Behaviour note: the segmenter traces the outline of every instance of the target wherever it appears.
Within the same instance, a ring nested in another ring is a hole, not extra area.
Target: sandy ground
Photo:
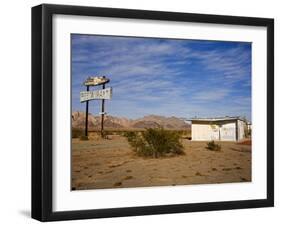
[[[205,149],[206,142],[199,142],[186,140],[182,140],[185,151],[185,155],[173,157],[168,157],[156,159],[150,159],[137,156],[131,149],[125,138],[117,135],[113,135],[108,139],[97,139],[86,141],[81,141],[78,139],[72,139],[72,190],[129,187],[168,186],[195,184],[225,183],[234,182],[247,182],[251,181],[251,145],[243,145],[232,142],[219,142],[223,148],[219,153]]]

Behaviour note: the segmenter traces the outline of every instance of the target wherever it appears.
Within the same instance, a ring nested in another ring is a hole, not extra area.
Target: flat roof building
[[[247,129],[247,122],[239,117],[223,117],[219,118],[194,118],[190,120],[192,124],[191,127],[191,134],[192,140],[197,141],[212,141],[210,140],[219,141],[240,141],[246,137]]]

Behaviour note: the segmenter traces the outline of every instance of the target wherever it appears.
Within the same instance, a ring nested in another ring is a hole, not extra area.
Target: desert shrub
[[[128,131],[126,132],[124,132],[123,135],[124,136],[126,137],[129,143],[137,153],[140,153],[144,148],[144,144],[142,136],[136,132]]]
[[[114,131],[113,134],[116,135],[123,135],[125,133],[122,131]]]
[[[213,141],[209,142],[208,141],[206,148],[207,149],[213,151],[220,151],[221,149],[221,145],[217,144]]]
[[[124,133],[124,135],[133,149],[136,153],[142,156],[149,156],[155,158],[162,156],[169,155],[176,155],[183,154],[183,147],[180,141],[180,134],[175,131],[164,130],[163,128],[149,128],[144,131],[139,133],[135,132],[128,132]]]
[[[191,131],[189,130],[182,130],[181,133],[181,137],[182,139],[186,139],[191,140]]]
[[[123,131],[123,136],[125,136],[128,140],[130,144],[130,140],[134,139],[136,137],[137,133],[132,131],[125,131],[124,133]]]
[[[80,135],[80,140],[84,141],[89,140],[88,136],[82,135],[81,137]]]
[[[76,128],[72,128],[72,138],[78,138],[83,135],[83,131],[80,129]]]

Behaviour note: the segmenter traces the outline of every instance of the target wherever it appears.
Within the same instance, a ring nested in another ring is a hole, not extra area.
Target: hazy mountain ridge
[[[182,119],[175,117],[167,117],[155,115],[148,115],[138,119],[128,119],[124,117],[119,117],[108,115],[106,115],[104,121],[104,127],[111,129],[134,129],[153,128],[161,126],[166,129],[189,129],[191,125],[187,123]],[[84,129],[85,125],[85,112],[72,112],[72,127]],[[100,128],[101,120],[100,115],[96,115],[88,114],[88,123],[89,129],[96,129]]]

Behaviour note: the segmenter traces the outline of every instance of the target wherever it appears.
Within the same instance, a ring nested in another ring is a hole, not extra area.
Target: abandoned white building
[[[239,117],[224,117],[222,118],[195,118],[191,119],[191,134],[192,140],[197,141],[212,141],[210,140],[219,141],[238,141],[243,139],[246,137],[247,129],[247,122]]]

